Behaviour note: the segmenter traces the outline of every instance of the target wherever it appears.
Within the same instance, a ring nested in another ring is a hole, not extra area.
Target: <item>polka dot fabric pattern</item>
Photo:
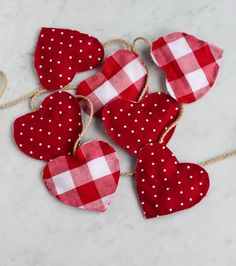
[[[120,175],[120,169],[119,160],[115,151],[110,145],[102,141],[90,141],[80,146],[76,151],[75,156],[61,156],[49,162],[45,168],[44,167],[42,178],[47,188],[52,195],[65,204],[75,207],[93,211],[97,211],[101,212],[105,211],[110,204],[117,187]]]
[[[193,206],[201,201],[207,194],[209,187],[209,179],[208,174],[201,166],[191,163],[179,163],[174,154],[164,145],[156,143],[151,143],[144,146],[139,152],[136,165],[136,186],[142,209],[146,218],[152,218],[169,214],[193,207]]]
[[[103,111],[104,126],[108,134],[115,142],[135,156],[137,156],[138,152],[142,146],[149,142],[158,142],[164,132],[177,118],[180,112],[180,106],[173,98],[166,94],[158,92],[160,93],[154,93],[147,95],[139,102],[130,101],[123,99],[117,99],[106,105]],[[173,133],[172,129],[164,139],[164,143],[167,143]]]
[[[82,130],[81,109],[78,101],[74,96],[69,93],[61,91],[58,91],[46,97],[42,103],[38,111],[27,114],[17,119],[14,123],[14,138],[16,143],[20,150],[29,156],[36,159],[48,161],[62,155],[69,154],[73,151],[73,147],[75,142]]]
[[[101,43],[95,38],[86,34],[81,33],[78,31],[66,29],[42,28],[38,40],[34,55],[34,65],[38,75],[41,85],[48,90],[57,90],[61,89],[70,83],[73,79],[76,73],[79,72],[90,70],[98,66],[102,61],[104,54],[104,49]]]
[[[214,84],[219,71],[220,63],[223,53],[222,49],[215,46],[188,34],[179,32],[175,32],[158,39],[152,43],[151,54],[157,65],[165,72],[167,89],[171,96],[181,103],[191,103],[196,101],[206,94]]]
[[[81,82],[77,88],[77,93],[81,95],[85,96],[89,98],[93,104],[94,108],[95,116],[101,117],[104,105],[105,105],[115,99],[121,98],[129,100],[137,100],[139,97],[145,85],[147,77],[147,71],[145,66],[143,62],[139,56],[135,53],[130,51],[123,50],[119,50],[107,58],[100,72]]]

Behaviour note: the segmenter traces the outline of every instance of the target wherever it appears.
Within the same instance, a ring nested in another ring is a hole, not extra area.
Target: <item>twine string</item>
[[[145,42],[148,46],[151,46],[151,42],[147,39],[144,37],[137,37],[134,39],[133,40],[131,44],[131,50],[136,53],[138,54],[137,51],[136,47],[136,43],[141,40]],[[146,83],[139,97],[138,101],[140,101],[145,95],[148,89],[150,80],[150,75],[149,70],[146,65],[147,64],[144,64],[146,69],[147,73]]]
[[[152,43],[146,38],[141,36],[137,36],[139,37],[134,38],[131,44],[132,49],[135,53],[136,52],[136,48],[135,47],[137,42],[141,40],[144,42],[150,47],[152,46]]]
[[[224,160],[232,157],[236,156],[236,149],[235,151],[229,152],[215,157],[208,160],[204,161],[200,163],[197,164],[203,167],[205,167],[213,164]],[[135,172],[125,172],[121,173],[121,176],[125,176],[127,177],[136,175],[135,174]]]
[[[105,48],[112,45],[119,45],[123,46],[126,50],[132,50],[132,48],[130,44],[126,41],[122,39],[113,39],[111,40],[110,40],[106,42],[103,44],[104,48]]]
[[[0,89],[0,98],[2,97],[6,90],[8,85],[8,81],[6,75],[3,71],[0,70],[0,79],[1,83],[0,84],[1,84]]]
[[[74,155],[81,139],[86,133],[92,121],[93,116],[94,112],[93,104],[92,103],[87,97],[80,95],[75,95],[75,97],[79,99],[84,100],[87,102],[88,106],[89,106],[90,112],[88,120],[86,124],[83,128],[76,141],[73,148],[73,153]]]
[[[27,94],[20,97],[16,99],[6,103],[2,104],[0,104],[0,109],[6,109],[14,106],[30,98],[40,91],[42,89],[41,87],[32,91],[27,93]],[[0,77],[1,81],[0,92],[0,99],[6,91],[8,86],[8,81],[7,77],[4,72],[0,70]]]
[[[181,102],[180,107],[180,112],[177,118],[164,132],[160,138],[159,143],[163,143],[164,140],[166,136],[178,123],[182,117],[183,115],[184,110],[183,105]]]
[[[47,90],[42,88],[40,89],[33,95],[32,95],[30,103],[30,108],[31,106],[32,111],[36,111],[38,109],[35,106],[35,102],[38,97],[47,92],[50,92]],[[75,90],[77,87],[74,85],[68,85],[64,87],[63,90]]]
[[[201,165],[203,167],[213,164],[217,162],[222,161],[228,158],[230,158],[236,155],[236,150],[234,150],[234,151],[223,154],[210,159],[202,162],[198,164]]]

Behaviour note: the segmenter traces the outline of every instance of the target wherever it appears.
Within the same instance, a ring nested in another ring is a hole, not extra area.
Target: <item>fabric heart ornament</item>
[[[74,156],[61,156],[49,162],[43,171],[42,178],[47,188],[52,195],[65,204],[75,207],[95,211],[105,211],[110,204],[118,184],[120,173],[120,168],[118,156],[114,149],[108,144],[102,141],[90,141],[80,146],[76,151]]]
[[[138,155],[135,172],[136,172],[136,185],[139,199],[146,218],[151,218],[169,214],[186,209],[191,208],[192,207],[203,199],[207,193],[209,188],[209,178],[207,173],[201,166],[191,163],[179,163],[174,154],[164,145],[156,143],[151,143],[144,146],[140,151]]]
[[[135,53],[130,51],[124,50],[119,50],[107,58],[100,72],[81,82],[77,88],[77,93],[81,95],[85,96],[89,98],[93,104],[94,108],[95,116],[100,117],[102,113],[103,107],[108,103],[115,99],[119,98],[123,98],[129,100],[137,100],[139,97],[145,85],[147,77],[147,70],[143,62],[139,56]]]
[[[20,150],[29,156],[41,160],[50,160],[61,155],[70,154],[73,150],[73,146],[75,142],[82,130],[81,109],[78,100],[74,96],[67,92],[59,91],[47,96],[42,103],[39,110],[25,115],[15,120],[14,125],[14,138],[16,143]]]
[[[191,103],[196,101],[207,93],[214,84],[218,74],[219,66],[223,53],[222,49],[215,46],[188,34],[180,32],[175,32],[159,38],[152,43],[151,52],[153,59],[160,68],[165,72],[167,89],[171,96],[181,103]]]
[[[164,132],[177,118],[180,112],[180,105],[173,98],[166,94],[158,92],[160,93],[153,93],[146,96],[140,101],[136,102],[123,99],[117,99],[106,105],[103,111],[104,126],[108,134],[114,141],[134,155],[137,155],[140,148],[149,142],[158,142]],[[164,139],[164,143],[167,143],[173,133],[172,129]]]
[[[95,38],[86,34],[73,30],[56,28],[42,28],[38,40],[34,55],[34,65],[38,75],[41,85],[48,90],[56,90],[61,89],[71,82],[77,72],[80,72],[92,69],[100,64],[104,55],[104,49],[101,43]]]

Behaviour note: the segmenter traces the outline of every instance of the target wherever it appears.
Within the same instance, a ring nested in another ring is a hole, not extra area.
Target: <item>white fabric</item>
[[[209,83],[203,70],[201,68],[197,70],[185,75],[186,78],[192,88],[193,91],[196,91],[205,87],[209,85]]]
[[[140,79],[146,74],[146,70],[142,64],[140,64],[140,62],[138,58],[136,58],[136,59],[132,61],[123,68],[123,70],[127,73],[129,77],[132,81],[134,83]]]
[[[181,57],[192,52],[192,50],[189,46],[187,42],[184,37],[181,38],[175,41],[168,43],[168,45],[171,51],[176,59]]]
[[[75,188],[75,186],[72,178],[71,175],[70,171],[67,171],[52,177],[58,195],[62,194]]]
[[[111,172],[106,160],[104,157],[100,157],[98,158],[97,158],[88,162],[87,165],[89,169],[92,176],[93,180],[95,180],[97,179],[111,174]]]
[[[99,87],[94,91],[94,93],[104,105],[110,101],[111,100],[118,95],[117,90],[113,88],[112,84],[108,81],[106,81]]]

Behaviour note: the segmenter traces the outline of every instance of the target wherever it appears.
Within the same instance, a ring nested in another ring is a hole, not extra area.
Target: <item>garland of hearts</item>
[[[189,104],[202,98],[214,85],[220,66],[223,50],[215,46],[186,33],[176,32],[163,36],[152,42],[143,37],[136,37],[131,44],[121,39],[110,40],[102,45],[96,38],[78,31],[66,29],[42,28],[39,35],[34,55],[34,65],[41,87],[11,102],[0,105],[0,109],[9,108],[29,98],[32,112],[17,118],[14,123],[13,135],[18,148],[30,157],[47,162],[42,174],[43,182],[50,193],[63,203],[77,208],[103,212],[110,204],[118,185],[120,175],[131,176],[135,174],[137,192],[144,217],[151,218],[169,214],[193,207],[205,197],[210,185],[208,173],[203,167],[236,155],[236,151],[224,154],[198,164],[180,162],[167,146],[169,140],[183,114],[183,104]],[[81,144],[81,140],[92,121],[93,116],[101,120],[110,138],[128,152],[136,157],[135,173],[120,173],[120,165],[117,153],[111,145],[103,141],[93,140]],[[158,67],[165,73],[167,93],[148,93],[149,76],[148,69],[137,52],[136,43],[142,39],[150,48],[150,55]],[[104,48],[119,43],[123,48],[109,55],[104,61],[100,71],[76,85],[70,84],[76,73],[92,69],[100,65],[104,56]],[[7,79],[5,74],[0,70],[1,87],[0,98],[7,88]],[[38,110],[35,106],[36,97],[54,90],[42,102]],[[90,115],[85,127],[82,125],[82,109]],[[66,90],[76,90],[76,96]]]

